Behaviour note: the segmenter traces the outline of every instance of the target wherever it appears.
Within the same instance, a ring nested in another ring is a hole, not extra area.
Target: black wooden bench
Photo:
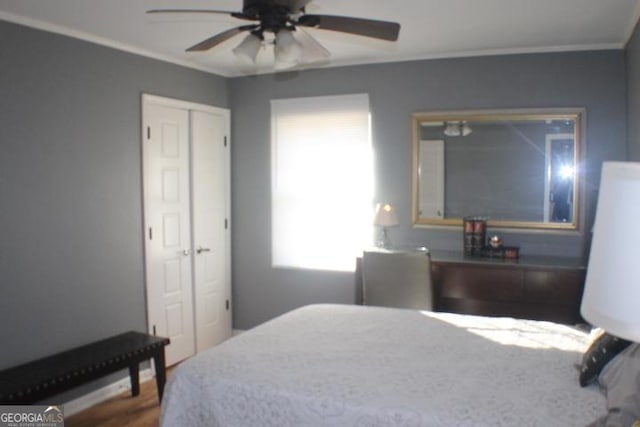
[[[139,363],[153,358],[156,374],[156,380],[159,400],[161,400],[166,379],[165,360],[165,346],[169,344],[169,339],[131,331],[18,366],[0,371],[0,404],[32,404],[75,387],[123,369],[129,368],[132,396],[139,395]]]

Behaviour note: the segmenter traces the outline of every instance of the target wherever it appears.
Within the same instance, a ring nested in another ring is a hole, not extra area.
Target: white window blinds
[[[371,241],[372,232],[371,217],[373,182],[373,170],[370,131],[369,95],[347,95],[276,100],[271,101],[272,131],[272,266],[344,271],[352,271],[355,266],[355,259]]]

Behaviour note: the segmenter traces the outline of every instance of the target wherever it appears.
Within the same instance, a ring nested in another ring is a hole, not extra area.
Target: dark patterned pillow
[[[594,340],[586,351],[583,357],[580,372],[579,381],[581,386],[583,387],[595,381],[603,368],[610,361],[618,354],[631,344],[629,341],[614,336],[604,332]]]

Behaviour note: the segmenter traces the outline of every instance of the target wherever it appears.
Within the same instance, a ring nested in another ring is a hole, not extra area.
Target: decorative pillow
[[[584,354],[580,370],[579,382],[582,387],[586,386],[596,380],[598,376],[607,363],[613,359],[619,353],[629,346],[630,342],[607,333],[603,331],[591,344]]]
[[[626,427],[640,425],[640,395],[638,391],[640,387],[640,344],[634,343],[623,351],[603,369],[599,377],[599,382],[606,392],[608,413],[587,427]]]

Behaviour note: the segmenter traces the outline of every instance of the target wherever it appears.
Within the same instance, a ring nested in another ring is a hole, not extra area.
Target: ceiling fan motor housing
[[[260,21],[260,31],[269,31],[275,33],[285,28],[291,30],[295,28],[290,22],[289,16],[293,11],[288,7],[275,0],[244,0],[243,15],[248,16]]]

